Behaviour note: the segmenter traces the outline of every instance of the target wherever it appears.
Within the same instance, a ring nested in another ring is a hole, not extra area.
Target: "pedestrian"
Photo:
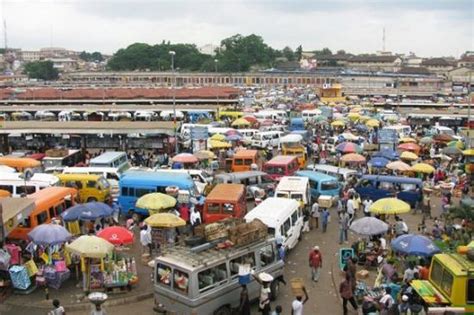
[[[310,251],[309,256],[309,266],[311,269],[311,275],[312,281],[317,282],[319,281],[320,273],[320,271],[322,267],[322,254],[321,254],[319,246],[314,246],[314,248]]]
[[[271,290],[270,285],[273,280],[273,276],[267,273],[263,272],[256,276],[253,272],[252,274],[254,278],[261,286],[260,290],[259,303],[259,308],[260,312],[264,315],[269,315],[271,310],[270,304]]]
[[[408,284],[414,279],[415,275],[415,273],[417,273],[419,272],[414,263],[410,261],[407,268],[404,273],[403,280],[406,284]]]
[[[325,233],[327,229],[327,226],[329,222],[330,218],[330,214],[327,208],[324,208],[321,214],[322,223],[323,233]]]
[[[320,219],[319,205],[317,201],[315,201],[312,206],[311,211],[311,222],[310,227],[311,229],[315,228],[318,229],[319,227],[319,217]]]
[[[349,197],[346,204],[347,210],[347,212],[349,216],[349,224],[351,223],[354,218],[355,214],[355,206],[354,197]]]
[[[347,303],[348,301],[357,312],[358,308],[357,304],[353,295],[352,284],[351,277],[349,273],[346,273],[345,278],[340,284],[339,288],[339,292],[341,297],[343,300],[343,313],[344,315],[348,314]]]
[[[303,210],[303,227],[302,232],[308,232],[310,231],[310,227],[309,223],[310,219],[310,214],[306,207]]]
[[[282,315],[282,307],[281,305],[277,305],[271,315]]]
[[[193,206],[191,207],[190,222],[191,226],[193,235],[194,235],[194,231],[195,227],[200,225],[201,223],[201,215],[199,211],[196,211],[195,207]]]
[[[348,230],[350,223],[350,218],[348,213],[344,211],[340,213],[339,218],[339,232],[340,237],[339,240],[339,244],[341,244],[348,241]]]
[[[368,217],[372,216],[371,215],[370,210],[371,204],[372,206],[373,202],[370,197],[367,197],[363,202],[364,211],[364,215]]]
[[[54,299],[52,303],[53,307],[53,311],[52,309],[48,314],[49,315],[65,315],[66,313],[64,307],[60,305],[60,301],[58,299]]]
[[[388,315],[389,313],[390,308],[391,310],[393,303],[394,305],[394,300],[391,294],[391,289],[390,287],[386,287],[385,289],[385,293],[379,301],[380,308],[381,310],[380,314],[383,315]]]
[[[292,310],[291,315],[303,315],[303,309],[304,305],[308,300],[309,298],[305,287],[303,287],[303,291],[305,296],[303,301],[303,297],[301,296],[297,296],[295,300],[292,303]]]
[[[250,307],[250,301],[249,299],[247,286],[244,284],[242,284],[242,290],[240,296],[239,314],[242,315],[249,315],[251,314]]]
[[[403,219],[398,216],[395,216],[396,223],[395,224],[395,233],[396,237],[408,233],[408,228],[407,224],[403,221]]]
[[[277,243],[278,257],[279,260],[285,261],[285,257],[286,253],[284,246],[280,243]]]
[[[95,307],[94,306],[90,314],[91,315],[107,315],[107,313],[105,309],[103,308],[102,307],[100,304],[96,304]]]
[[[141,227],[140,236],[140,242],[143,248],[143,254],[147,254],[146,253],[148,250],[150,257],[152,253],[152,245],[151,234],[146,224]]]

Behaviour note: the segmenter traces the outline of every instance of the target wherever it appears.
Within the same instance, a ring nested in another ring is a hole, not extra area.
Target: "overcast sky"
[[[381,0],[377,1],[349,0],[257,0],[249,1],[227,0],[214,1],[204,0],[127,0],[52,0],[48,1],[34,0],[1,0],[1,15],[6,21],[8,33],[8,47],[31,49],[52,46],[76,50],[98,51],[111,53],[134,42],[158,43],[163,41],[195,43],[198,47],[208,43],[219,44],[220,40],[238,33],[245,35],[254,33],[262,36],[269,45],[280,49],[287,45],[294,49],[301,44],[304,50],[313,50],[328,47],[334,51],[341,49],[355,53],[367,53],[382,50],[382,29],[386,29],[386,50],[399,53],[414,52],[421,56],[457,56],[467,50],[474,50],[473,40],[474,24],[474,0]],[[3,48],[3,31],[1,36]]]

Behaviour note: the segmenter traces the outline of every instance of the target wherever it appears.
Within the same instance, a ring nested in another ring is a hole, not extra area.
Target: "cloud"
[[[58,0],[44,1],[21,0],[17,1],[4,1],[0,10],[8,25],[8,39],[10,47],[20,47],[26,49],[35,49],[52,45],[77,50],[97,50],[107,53],[111,53],[134,42],[158,43],[164,40],[193,43],[199,46],[209,43],[218,44],[222,39],[238,33],[246,35],[253,33],[260,35],[271,47],[282,48],[288,45],[294,48],[301,44],[306,51],[328,47],[333,50],[344,49],[355,53],[372,52],[382,49],[382,28],[386,28],[386,46],[388,50],[406,53],[412,50],[423,56],[448,55],[458,56],[466,50],[472,50],[474,1],[453,1],[426,0],[416,1],[400,0],[396,1],[348,0],[317,1],[305,0],[261,0],[253,1],[223,0],[219,1],[203,0],[177,0],[173,1],[129,0]]]

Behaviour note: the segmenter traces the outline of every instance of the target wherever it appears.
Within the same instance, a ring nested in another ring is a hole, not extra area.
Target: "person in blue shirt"
[[[327,227],[329,220],[329,216],[330,216],[329,212],[327,208],[324,208],[321,214],[321,219],[322,223],[323,233],[325,233],[327,229]]]
[[[280,242],[278,245],[277,243],[278,255],[278,259],[284,261],[285,261],[285,256],[286,254],[285,249]]]

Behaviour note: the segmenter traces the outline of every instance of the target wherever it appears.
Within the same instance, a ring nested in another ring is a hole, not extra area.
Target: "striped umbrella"
[[[342,142],[342,143],[336,146],[336,150],[342,153],[358,153],[362,152],[362,151],[361,147],[354,143],[350,142]]]

